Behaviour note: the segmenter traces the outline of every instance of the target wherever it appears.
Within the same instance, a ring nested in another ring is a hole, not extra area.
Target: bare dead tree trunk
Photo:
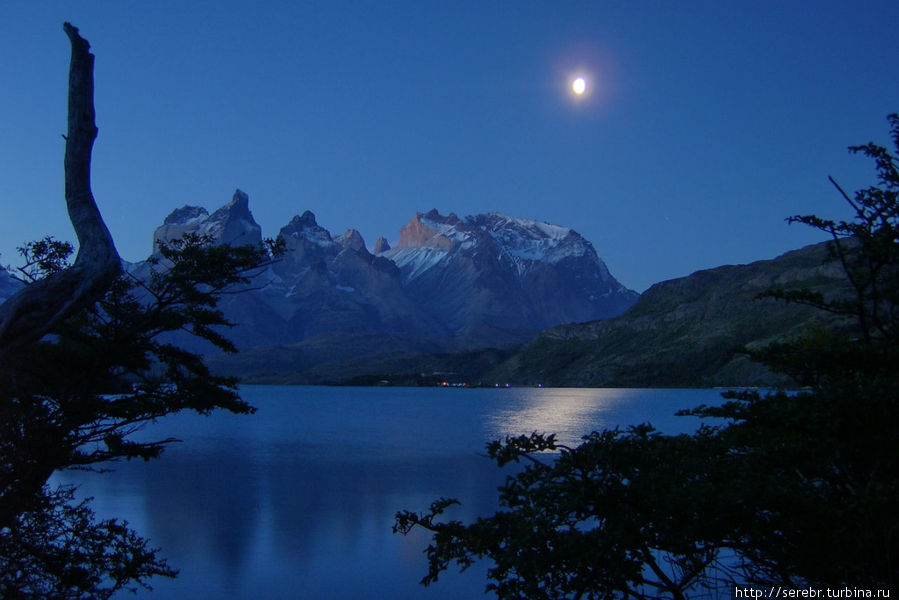
[[[70,23],[64,23],[63,27],[71,42],[71,56],[68,91],[68,126],[64,164],[65,174],[65,197],[69,216],[79,242],[79,250],[73,266],[23,288],[0,305],[0,367],[15,352],[37,341],[52,330],[58,323],[99,299],[121,270],[121,262],[110,234],[96,205],[90,186],[90,168],[92,148],[97,132],[93,99],[93,73],[94,57],[89,51],[90,45]]]

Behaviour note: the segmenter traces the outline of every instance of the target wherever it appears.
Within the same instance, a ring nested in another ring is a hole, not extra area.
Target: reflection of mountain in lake
[[[421,534],[408,539],[390,534],[394,513],[405,506],[423,508],[439,496],[458,493],[467,502],[453,517],[469,519],[496,509],[495,490],[505,476],[491,462],[473,452],[466,457],[368,462],[319,461],[289,449],[262,465],[230,440],[223,440],[200,454],[173,448],[165,458],[147,465],[134,463],[121,466],[109,477],[86,475],[84,492],[98,497],[110,492],[103,485],[115,478],[139,492],[147,528],[141,531],[182,574],[174,582],[154,581],[158,593],[146,597],[187,598],[209,597],[222,598],[294,597],[299,588],[307,598],[369,598],[372,587],[384,590],[388,597],[414,598],[426,566],[421,551],[427,543]],[[483,574],[474,573],[454,584],[452,575],[438,598],[479,596],[483,590]],[[113,516],[123,514],[115,504],[106,503]]]

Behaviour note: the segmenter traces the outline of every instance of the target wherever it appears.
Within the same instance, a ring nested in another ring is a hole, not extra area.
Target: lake
[[[468,521],[497,510],[496,489],[506,475],[484,455],[487,441],[535,431],[558,434],[559,442],[573,444],[590,431],[650,421],[666,433],[696,430],[699,420],[672,416],[677,409],[721,402],[719,390],[366,388],[284,386],[244,386],[241,395],[259,410],[252,417],[218,413],[206,418],[190,413],[167,418],[141,432],[146,438],[176,437],[184,442],[170,446],[159,460],[116,464],[113,474],[63,473],[53,479],[78,484],[80,495],[93,497],[97,516],[124,518],[181,572],[176,580],[154,579],[154,592],[140,591],[137,597],[167,599],[364,598],[451,599],[484,597],[486,565],[478,565],[465,573],[449,572],[428,589],[418,584],[428,568],[423,552],[429,541],[425,531],[405,537],[391,533],[395,513],[401,509],[421,511],[440,496],[459,498],[463,506],[450,509],[446,517]]]

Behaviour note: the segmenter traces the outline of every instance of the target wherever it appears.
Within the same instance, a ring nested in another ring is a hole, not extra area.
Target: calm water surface
[[[496,489],[506,475],[483,455],[486,442],[512,435],[554,431],[568,445],[594,430],[649,421],[665,432],[694,431],[700,421],[672,416],[677,409],[721,402],[718,390],[346,388],[274,386],[242,387],[242,396],[259,410],[254,416],[237,416],[223,413],[208,417],[181,415],[164,420],[144,432],[145,437],[174,437],[184,440],[150,463],[122,463],[111,474],[65,473],[55,480],[77,483],[82,495],[93,496],[98,516],[124,518],[181,572],[177,580],[154,579],[154,592],[139,592],[138,598],[176,599],[356,598],[457,599],[484,597],[485,567],[480,565],[462,574],[450,572],[428,589],[417,584],[428,569],[423,551],[429,538],[422,533],[405,537],[390,533],[395,513],[400,509],[423,510],[439,496],[456,497],[463,503],[446,514],[450,518],[467,520],[496,510]]]

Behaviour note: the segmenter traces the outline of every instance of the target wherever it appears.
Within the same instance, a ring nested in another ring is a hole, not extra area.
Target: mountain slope
[[[830,295],[846,293],[847,285],[839,265],[834,263],[822,264],[826,255],[825,244],[818,244],[785,254],[775,259],[702,271],[652,286],[629,311],[615,319],[590,323],[555,327],[543,332],[520,352],[494,370],[488,377],[498,381],[531,384],[578,386],[700,386],[767,385],[784,382],[737,351],[744,346],[756,346],[795,336],[816,323],[834,323],[822,312],[806,307],[786,304],[770,299],[756,299],[758,294],[773,287],[814,289]]]

